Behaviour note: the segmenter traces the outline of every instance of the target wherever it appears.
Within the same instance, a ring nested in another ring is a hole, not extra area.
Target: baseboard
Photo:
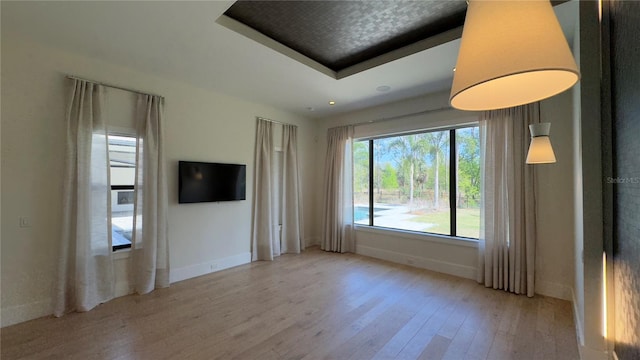
[[[128,295],[134,293],[134,288],[130,285],[129,281],[123,281],[119,282],[116,282],[114,289],[114,298],[116,298]]]
[[[580,359],[583,360],[609,360],[610,358],[607,352],[605,351],[597,350],[584,346],[580,346],[579,344],[579,349]]]
[[[577,305],[577,301],[573,287],[570,289],[572,298],[573,312],[574,324],[576,328],[577,341],[579,349],[584,347],[584,336],[583,327],[581,322],[581,318],[579,315],[579,310]]]
[[[305,243],[306,247],[309,247],[313,246],[321,244],[320,243],[320,238],[318,237],[309,237],[305,238]]]
[[[607,351],[598,350],[585,346],[584,335],[584,330],[579,313],[576,296],[573,288],[570,288],[571,299],[573,307],[573,314],[574,322],[576,330],[576,334],[580,359],[585,360],[608,360],[611,358],[618,359],[614,351],[610,357]]]
[[[45,300],[37,301],[32,303],[2,308],[1,313],[1,327],[5,327],[27,321],[42,317],[47,316],[52,314],[52,302],[50,298]]]
[[[414,255],[396,252],[367,246],[357,245],[356,249],[356,253],[362,255],[376,258],[392,262],[413,266],[460,277],[475,280],[476,278],[476,268],[474,267],[432,259],[422,257],[418,257]],[[411,260],[408,260],[409,256]]]
[[[248,252],[220,259],[213,260],[209,262],[198,264],[172,270],[170,277],[171,283],[226,269],[251,262],[251,253]],[[52,314],[52,303],[51,299],[47,299],[26,304],[13,306],[1,309],[0,316],[0,326],[4,327],[31,320]],[[133,293],[133,290],[128,281],[123,281],[115,284],[115,298]]]
[[[560,299],[569,301],[573,300],[571,287],[561,284],[552,282],[544,281],[537,281],[535,284],[535,293],[546,296]]]
[[[211,273],[237,266],[249,263],[251,262],[251,252],[239,254],[224,258],[212,260],[207,262],[170,270],[170,282],[172,283]]]

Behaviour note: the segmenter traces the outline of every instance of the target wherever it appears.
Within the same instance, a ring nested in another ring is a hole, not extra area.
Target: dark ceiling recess
[[[465,0],[427,1],[238,1],[226,11],[225,15],[252,28],[270,38],[337,72],[368,60],[456,28],[463,25],[467,6]]]

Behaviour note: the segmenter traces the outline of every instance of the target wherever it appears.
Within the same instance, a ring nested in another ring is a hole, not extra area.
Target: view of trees
[[[458,191],[456,192],[458,197],[457,201],[458,207],[478,207],[480,204],[480,150],[479,127],[462,128],[456,131],[456,139],[458,154],[457,158],[458,174]]]
[[[358,141],[353,144],[354,158],[354,188],[353,190],[355,194],[367,194],[369,187],[369,141]],[[364,198],[368,200],[368,195]]]
[[[450,160],[451,143],[449,130],[429,132],[354,142],[354,181],[355,205],[363,209],[362,216],[366,217],[369,199],[370,150],[373,150],[373,185],[374,203],[380,210],[374,209],[374,216],[379,223],[383,223],[382,214],[391,214],[390,209],[401,207],[409,214],[419,217],[432,226],[437,222],[442,229],[440,233],[449,234],[448,215],[450,209],[449,198],[451,193],[450,171],[456,171],[457,182],[455,186],[456,202],[459,216],[472,216],[474,219],[462,219],[475,228],[479,228],[480,180],[480,168],[479,131],[478,127],[455,129],[456,143],[456,160],[453,164]],[[477,237],[475,229],[468,232],[464,236]],[[394,210],[395,215],[402,214]]]
[[[423,199],[423,203],[418,205],[424,206],[424,196],[428,194],[430,206],[434,209],[449,206],[448,202],[442,203],[443,198],[448,201],[449,185],[449,154],[450,148],[449,131],[441,131],[378,139],[374,140],[374,192],[386,199],[396,198],[394,202],[406,202],[413,208],[416,196]],[[480,163],[478,127],[460,129],[456,131],[458,173],[457,174],[457,203],[463,207],[475,207],[479,205],[480,185]],[[355,169],[354,190],[358,193],[368,193],[369,183],[369,141],[359,141],[354,144],[354,159]]]

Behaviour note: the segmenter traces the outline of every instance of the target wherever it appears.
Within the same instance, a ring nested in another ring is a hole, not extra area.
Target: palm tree
[[[395,138],[388,144],[388,149],[397,154],[396,158],[408,165],[409,169],[409,207],[411,208],[413,204],[415,176],[415,170],[418,164],[423,161],[425,156],[428,152],[429,148],[429,144],[425,138],[425,134],[415,134]],[[398,164],[399,168],[403,164]]]
[[[374,188],[378,188],[378,196],[381,197],[382,179],[382,167],[381,162],[382,164],[381,158],[382,160],[381,152],[382,154],[383,145],[378,141],[373,141],[374,166],[375,165],[374,173],[370,175],[374,178]]]
[[[438,132],[434,132],[426,133],[426,140],[429,146],[429,153],[433,156],[434,160],[435,171],[434,182],[434,209],[439,209],[439,192],[440,188],[439,179],[439,174],[440,158],[442,151],[448,143],[448,131],[442,131]]]

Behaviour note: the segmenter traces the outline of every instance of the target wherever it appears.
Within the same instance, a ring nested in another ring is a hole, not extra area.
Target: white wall
[[[315,231],[315,174],[314,161],[316,125],[313,121],[266,106],[245,101],[94,59],[80,56],[26,41],[2,27],[2,159],[2,255],[1,301],[3,326],[51,313],[51,288],[56,270],[57,245],[61,231],[61,196],[65,138],[64,119],[66,98],[65,73],[160,94],[166,97],[166,152],[169,180],[169,233],[172,280],[177,280],[249,261],[255,127],[255,115],[299,125],[299,156],[304,204],[304,225],[310,237]],[[177,160],[195,160],[215,162],[247,163],[247,201],[178,205],[177,200]],[[32,227],[18,227],[20,217],[29,217]]]
[[[536,200],[537,211],[536,275],[535,280],[536,292],[542,294],[571,301],[571,291],[574,281],[574,244],[575,232],[572,224],[574,217],[574,203],[573,160],[572,91],[567,91],[541,102],[541,121],[552,123],[550,136],[557,162],[553,164],[547,164],[535,165],[538,188]]]
[[[573,195],[572,173],[573,169],[572,146],[572,99],[569,91],[541,103],[542,121],[552,122],[551,137],[558,160],[558,164],[538,166],[538,232],[538,241],[536,249],[536,293],[570,300],[573,281],[573,227],[573,213],[572,209]],[[421,236],[378,229],[359,228],[356,232],[356,248],[358,253],[474,279],[477,269],[477,243],[427,235]],[[323,166],[326,147],[326,130],[332,127],[394,117],[448,106],[448,91],[367,109],[320,120],[318,131],[320,140],[316,161]],[[444,121],[468,122],[469,117],[476,120],[478,115],[454,110],[445,111],[411,117],[408,126],[416,126],[416,117],[424,127],[441,126]],[[380,127],[397,128],[404,120],[388,120],[374,126]],[[320,208],[322,194],[318,194],[316,204]],[[325,171],[320,167],[319,178]],[[371,128],[375,125],[365,125],[360,127]]]
[[[579,82],[572,89],[573,114],[572,121],[572,129],[574,141],[572,153],[574,160],[573,183],[574,181],[574,217],[573,226],[575,234],[574,251],[574,279],[572,300],[574,309],[574,320],[576,329],[578,344],[584,346],[584,279],[583,256],[583,244],[584,240],[583,227],[583,213],[581,209],[583,208],[582,164],[581,117],[581,83]],[[578,16],[575,27],[575,31],[572,49],[573,54],[579,68],[581,68],[580,57],[580,20]]]
[[[579,40],[574,46],[578,50],[581,75],[580,88],[574,95],[575,107],[580,109],[580,117],[574,117],[574,133],[579,136],[575,141],[579,141],[574,148],[574,158],[581,163],[576,166],[575,182],[581,187],[576,193],[575,209],[576,213],[573,224],[577,234],[575,252],[576,260],[574,289],[578,328],[580,353],[583,359],[607,359],[605,338],[603,332],[603,253],[604,249],[603,236],[603,189],[601,117],[600,91],[601,79],[601,70],[600,27],[598,3],[594,1],[580,1]]]

